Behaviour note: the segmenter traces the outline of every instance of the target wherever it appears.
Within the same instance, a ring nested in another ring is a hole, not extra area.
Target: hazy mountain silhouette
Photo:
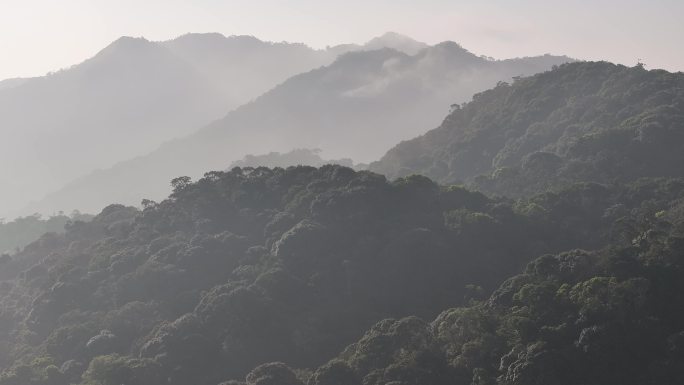
[[[451,104],[465,102],[474,94],[515,76],[532,74],[549,69],[553,65],[572,60],[566,57],[547,56],[496,61],[478,57],[453,42],[446,42],[422,50],[413,56],[393,49],[363,50],[342,55],[331,65],[295,76],[252,102],[241,107],[186,138],[170,141],[148,155],[123,162],[109,169],[80,178],[37,204],[30,206],[29,211],[41,211],[62,208],[96,211],[109,202],[136,204],[143,198],[159,199],[168,193],[168,180],[179,175],[197,177],[210,170],[221,170],[247,154],[289,151],[293,148],[321,148],[324,159],[351,158],[356,162],[365,162],[379,158],[386,150],[401,140],[420,134],[438,125]],[[137,186],[134,191],[126,186]]]
[[[0,82],[0,174],[4,176],[0,182],[0,213],[15,209],[79,176],[98,168],[108,167],[119,161],[149,152],[166,140],[187,134],[268,90],[292,75],[331,63],[341,50],[315,50],[301,44],[263,42],[253,37],[241,36],[225,37],[219,34],[188,34],[167,42],[153,42],[140,38],[122,37],[82,63],[46,76],[27,79],[10,79]]]
[[[410,55],[414,55],[420,52],[420,51],[429,47],[426,43],[420,42],[406,36],[393,32],[388,32],[380,36],[372,39],[363,46],[363,49],[368,50],[375,50],[383,48],[391,48]]]
[[[11,79],[0,80],[0,90],[12,88],[16,87],[26,82],[31,79],[29,78],[9,78]]]
[[[303,44],[295,43],[275,43],[262,41],[252,36],[236,36],[226,37],[217,33],[187,34],[173,40],[161,43],[165,47],[194,66],[199,72],[212,80],[213,84],[219,88],[224,106],[223,114],[248,101],[257,97],[293,75],[331,63],[336,57],[338,52],[315,50]]]

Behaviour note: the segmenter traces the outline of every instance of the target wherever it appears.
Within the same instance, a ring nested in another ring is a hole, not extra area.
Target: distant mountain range
[[[316,50],[301,44],[265,42],[250,36],[225,36],[218,34],[187,34],[171,41],[153,42],[140,38],[122,37],[83,63],[42,77],[0,81],[0,175],[4,175],[0,183],[0,216],[60,187],[66,182],[98,168],[108,167],[119,161],[149,152],[166,140],[185,135],[258,96],[293,75],[331,63],[339,53],[347,51],[344,47]]]
[[[320,148],[325,158],[350,158],[357,162],[368,162],[379,158],[386,150],[400,141],[417,135],[437,126],[452,104],[466,102],[475,94],[518,76],[530,75],[573,60],[563,56],[545,56],[504,60],[492,60],[477,56],[453,42],[445,42],[430,47],[395,34],[389,34],[369,42],[368,47],[348,46],[332,48],[327,51],[351,50],[327,66],[294,76],[261,96],[192,134],[166,143],[154,151],[82,177],[27,208],[24,212],[78,209],[84,211],[97,211],[111,201],[137,205],[142,198],[159,199],[169,193],[169,180],[180,175],[198,177],[207,171],[224,169],[233,162],[249,154],[290,151],[294,148]],[[383,45],[394,46],[407,52],[391,48],[371,49]]]

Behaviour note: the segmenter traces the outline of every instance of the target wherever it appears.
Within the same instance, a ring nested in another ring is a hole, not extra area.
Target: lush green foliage
[[[7,264],[7,273],[16,272],[0,286],[0,365],[6,368],[0,384],[63,384],[82,381],[86,384],[216,384],[229,378],[240,378],[259,364],[284,361],[257,368],[247,378],[247,383],[298,383],[303,380],[324,384],[355,379],[374,384],[403,379],[407,383],[450,383],[476,374],[484,380],[502,375],[492,363],[512,350],[537,344],[536,326],[557,327],[558,313],[535,324],[518,316],[536,320],[534,312],[556,312],[545,304],[523,311],[500,299],[508,289],[522,302],[538,297],[553,302],[548,293],[563,290],[568,299],[598,307],[579,284],[592,278],[590,273],[548,281],[542,276],[510,279],[488,302],[479,303],[503,281],[520,270],[535,256],[576,247],[599,248],[609,244],[624,245],[638,238],[648,250],[671,243],[665,223],[681,212],[684,181],[655,179],[624,187],[586,185],[517,202],[495,200],[457,186],[440,187],[424,177],[412,176],[389,183],[384,177],[339,166],[279,168],[248,168],[209,173],[195,184],[185,177],[173,180],[173,196],[160,203],[145,201],[143,211],[118,205],[110,206],[89,222],[70,223],[64,235],[52,234],[26,248]],[[436,335],[434,327],[409,315],[438,320],[434,324],[447,323],[463,311],[492,327],[492,336],[480,335],[479,329],[462,336]],[[595,270],[601,290],[647,290],[653,277],[643,274],[611,277],[612,270]],[[650,232],[643,232],[656,218],[663,229],[662,244],[650,245]],[[370,328],[365,337],[328,364],[324,364]],[[471,357],[459,359],[461,342],[469,344]],[[654,254],[643,261],[650,263],[674,263],[671,256],[659,261]],[[309,368],[324,365],[315,371],[291,371],[288,367]],[[473,303],[472,307],[440,313],[445,309]],[[559,318],[582,330],[595,324],[578,324]],[[588,260],[600,254],[573,252]],[[662,318],[675,329],[677,319]],[[518,336],[518,325],[531,335]],[[514,285],[533,282],[526,290]],[[579,308],[562,308],[570,315]]]
[[[286,169],[243,169],[210,173],[196,184],[179,177],[172,182],[175,191],[170,199],[160,203],[146,202],[144,211],[112,205],[88,223],[74,222],[63,236],[54,234],[27,248],[8,264],[8,271],[18,271],[14,264],[34,262],[15,279],[4,283],[3,300],[4,338],[3,365],[46,357],[60,365],[75,359],[84,369],[92,358],[104,354],[130,355],[153,360],[174,383],[185,383],[189,377],[196,383],[209,383],[242,374],[258,364],[272,360],[286,360],[290,365],[307,366],[323,363],[379,319],[415,314],[430,317],[447,307],[462,303],[466,283],[491,288],[526,262],[529,243],[520,240],[534,238],[535,228],[508,205],[459,188],[442,189],[424,177],[412,177],[388,183],[383,176],[336,166],[318,168],[304,167]],[[550,251],[558,248],[551,243],[534,247]]]
[[[679,210],[678,216],[662,215],[654,220],[627,245],[591,252],[579,250],[543,256],[531,262],[522,274],[508,279],[488,300],[444,311],[430,324],[415,318],[382,321],[330,363],[317,369],[309,384],[384,384],[389,383],[414,384],[598,384],[678,384],[684,379],[684,307],[681,300],[684,290],[684,218]]]
[[[416,173],[426,175],[441,183],[467,182],[484,191],[511,196],[519,196],[567,186],[578,181],[607,183],[632,181],[640,177],[684,177],[684,77],[683,73],[670,73],[660,70],[648,71],[639,66],[632,68],[601,62],[565,64],[552,71],[517,80],[511,85],[504,83],[493,89],[476,95],[470,103],[455,107],[440,127],[420,137],[400,144],[388,152],[382,160],[371,165],[371,170],[391,176],[400,176]]]

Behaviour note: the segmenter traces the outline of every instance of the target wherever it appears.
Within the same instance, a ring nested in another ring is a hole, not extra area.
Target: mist
[[[170,41],[151,42],[143,38],[120,38],[83,63],[44,77],[6,81],[0,91],[0,126],[3,130],[1,174],[6,176],[1,183],[3,197],[0,212],[5,215],[62,187],[65,183],[98,169],[107,168],[120,161],[150,152],[165,141],[188,134],[234,108],[251,100],[291,76],[332,62],[336,54],[330,51],[316,51],[300,44],[270,43],[246,36],[225,37],[217,34],[189,34]],[[40,212],[51,213],[58,211],[58,207],[47,207]],[[230,60],[235,56],[241,57],[240,61]]]
[[[502,60],[483,59],[450,41],[431,46],[394,33],[388,33],[361,45],[346,45],[317,51],[300,44],[266,43],[250,37],[224,37],[220,35],[187,35],[168,42],[154,43],[141,39],[121,38],[88,61],[56,75],[30,81],[19,88],[7,89],[6,97],[13,102],[8,119],[21,120],[23,137],[15,139],[14,149],[30,147],[40,152],[40,156],[5,151],[5,155],[18,159],[27,158],[26,168],[12,167],[13,177],[6,187],[8,207],[21,208],[14,214],[51,213],[76,209],[86,212],[97,212],[111,202],[136,205],[143,199],[160,200],[170,192],[168,181],[180,174],[198,178],[208,170],[221,170],[246,155],[305,148],[319,148],[327,158],[350,158],[359,163],[367,163],[380,158],[389,147],[437,126],[452,104],[468,101],[474,94],[517,76],[529,75],[572,60],[566,57],[547,56]],[[54,115],[34,121],[21,118],[20,98],[12,96],[21,90],[34,105],[37,101],[30,93],[46,95],[44,83],[57,89],[82,90],[80,83],[93,88],[82,92],[101,92],[98,97],[75,95],[77,101],[60,100],[80,109],[87,98],[87,114],[68,112],[68,107],[43,111]],[[120,73],[119,61],[137,63],[156,59],[165,66],[178,65],[177,74],[166,75],[151,63],[147,66],[151,80],[139,73]],[[91,72],[102,67],[111,70],[126,80],[108,81],[101,86],[80,77],[90,73],[111,79],[111,73]],[[237,64],[229,59],[236,54],[242,58]],[[228,114],[212,122],[222,109]],[[49,135],[54,130],[60,134],[59,141]],[[241,97],[245,104],[230,110],[238,104]],[[197,80],[180,77],[180,73]],[[24,179],[13,175],[32,176]],[[139,186],[134,191],[126,186]],[[198,83],[207,87],[196,89]]]

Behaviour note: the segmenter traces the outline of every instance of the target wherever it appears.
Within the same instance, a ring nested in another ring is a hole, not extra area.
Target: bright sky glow
[[[0,0],[0,79],[40,75],[81,62],[120,36],[143,36],[151,40],[166,40],[188,32],[219,32],[225,35],[242,34],[253,35],[264,40],[302,42],[317,48],[340,43],[362,42],[388,31],[395,31],[431,44],[452,39],[475,53],[501,58],[552,53],[590,60],[606,60],[634,66],[639,58],[650,68],[662,68],[674,71],[684,70],[684,52],[681,48],[684,37],[684,1],[678,0],[516,0],[343,0],[115,0]]]

